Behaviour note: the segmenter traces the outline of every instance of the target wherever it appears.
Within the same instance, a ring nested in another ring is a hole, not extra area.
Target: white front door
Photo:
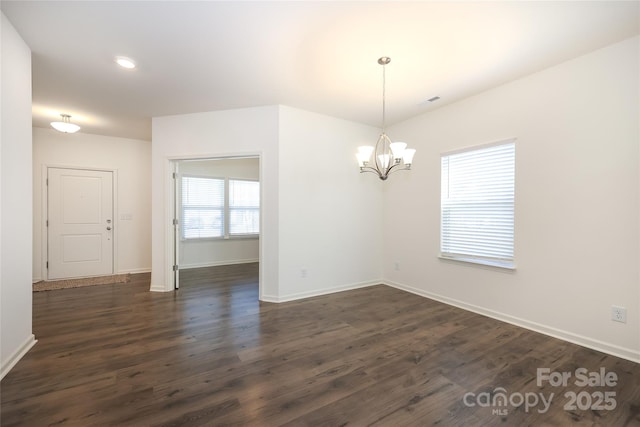
[[[113,173],[109,171],[79,170],[74,169],[48,168],[48,280],[66,278],[96,276],[113,274]]]

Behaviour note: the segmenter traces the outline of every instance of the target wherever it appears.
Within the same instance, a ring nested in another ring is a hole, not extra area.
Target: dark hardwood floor
[[[82,426],[105,425],[130,426],[213,426],[217,425],[286,426],[478,426],[482,425],[587,426],[640,426],[640,365],[384,286],[373,287],[280,304],[258,302],[257,264],[183,271],[181,289],[174,293],[150,293],[148,274],[134,275],[131,283],[34,293],[34,332],[39,342],[1,382],[1,426]],[[579,367],[591,372],[613,372],[618,378],[615,386],[579,386],[575,372]],[[537,368],[573,374],[566,385],[537,384]],[[576,395],[576,409],[565,409],[573,391]],[[547,411],[541,399],[550,400]],[[502,393],[507,401],[495,400]]]

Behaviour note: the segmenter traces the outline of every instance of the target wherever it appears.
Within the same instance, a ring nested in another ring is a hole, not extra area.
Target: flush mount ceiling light
[[[358,147],[357,157],[361,173],[366,172],[375,173],[383,181],[387,179],[390,173],[401,170],[409,170],[416,150],[406,148],[407,144],[403,142],[392,142],[385,132],[386,110],[386,103],[385,88],[386,82],[385,67],[390,61],[390,57],[382,57],[378,59],[378,63],[383,66],[382,114],[382,131],[375,146],[364,146]],[[370,160],[373,153],[374,159],[374,163],[370,165]]]
[[[60,114],[63,121],[51,122],[51,126],[55,129],[61,132],[66,133],[73,133],[77,132],[80,128],[78,125],[70,123],[71,116],[67,114]]]
[[[135,62],[129,58],[120,56],[115,58],[115,62],[122,67],[128,69],[134,69],[136,66]]]

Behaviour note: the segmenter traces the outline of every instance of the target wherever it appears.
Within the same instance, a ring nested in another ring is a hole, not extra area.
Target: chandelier
[[[385,132],[386,112],[386,99],[385,88],[386,82],[385,67],[390,61],[390,57],[382,57],[378,59],[378,64],[383,65],[382,106],[382,126],[381,133],[375,145],[376,146],[362,146],[358,147],[357,157],[361,173],[368,172],[377,174],[381,180],[386,180],[390,173],[401,170],[409,170],[416,150],[406,148],[407,144],[403,142],[392,142]],[[370,162],[372,154],[375,162]]]

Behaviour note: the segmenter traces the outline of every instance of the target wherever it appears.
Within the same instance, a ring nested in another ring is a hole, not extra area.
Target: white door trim
[[[49,280],[49,275],[47,267],[48,255],[48,231],[47,222],[49,217],[48,206],[48,194],[47,177],[49,168],[64,169],[69,169],[112,172],[113,180],[113,250],[113,274],[119,274],[118,261],[118,236],[120,227],[118,209],[118,169],[94,167],[88,167],[73,165],[47,164],[43,164],[41,170],[41,201],[42,205],[41,226],[41,262],[42,280]]]
[[[174,266],[179,266],[180,250],[179,236],[182,225],[181,223],[183,219],[179,214],[180,194],[178,190],[178,187],[180,183],[179,173],[180,173],[179,169],[180,161],[174,161],[170,163],[172,167],[173,190],[172,194],[174,199],[173,210],[171,216],[174,220],[172,222],[173,228],[172,232],[173,240],[173,260],[172,264],[174,265],[173,278],[174,289],[179,289],[180,270]]]

